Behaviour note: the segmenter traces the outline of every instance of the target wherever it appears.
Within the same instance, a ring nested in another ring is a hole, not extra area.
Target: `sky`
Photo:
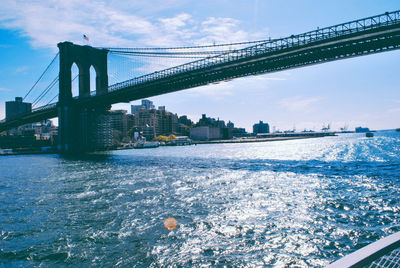
[[[400,9],[400,2],[396,0],[375,1],[369,0],[344,1],[296,0],[204,0],[200,1],[180,0],[119,1],[115,0],[99,1],[71,0],[67,1],[47,0],[18,1],[14,0],[2,0],[0,11],[0,118],[4,118],[4,102],[26,94],[58,51],[57,42],[68,41],[100,47],[161,47],[215,44],[284,37],[336,24]],[[252,76],[181,91],[150,98],[156,106],[166,106],[167,111],[187,116],[196,122],[204,113],[208,116],[234,122],[236,127],[243,127],[252,132],[252,125],[261,120],[277,130],[308,129],[320,130],[323,125],[330,124],[333,131],[345,126],[350,130],[359,125],[373,129],[391,129],[400,127],[400,51],[397,50],[256,76]],[[129,103],[113,105],[113,109],[125,109],[130,111],[130,104],[139,104],[140,100]],[[83,33],[90,37],[89,44],[82,37]]]

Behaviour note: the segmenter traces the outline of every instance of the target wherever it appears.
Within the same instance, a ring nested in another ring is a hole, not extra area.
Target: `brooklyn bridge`
[[[35,108],[30,112],[11,118],[6,118],[0,122],[0,132],[26,124],[57,117],[59,122],[58,149],[61,153],[83,152],[89,150],[90,123],[101,112],[110,109],[112,104],[126,102],[219,82],[237,78],[273,72],[393,50],[400,48],[400,10],[375,16],[356,20],[282,38],[247,42],[186,47],[134,48],[101,48],[77,45],[70,42],[63,42],[58,44],[59,51],[35,84],[27,93],[28,95],[50,68],[57,68],[58,74],[49,85],[41,89],[35,103],[39,103],[42,98],[58,85],[57,95],[48,103]],[[174,67],[137,75],[125,70],[128,63],[132,63],[132,57],[142,57],[154,59],[169,58],[186,61]],[[91,90],[90,67],[95,69],[95,90]],[[72,83],[76,78],[79,84],[79,92],[75,97],[72,92]],[[80,73],[73,78],[71,67],[76,64]],[[109,59],[115,56],[120,57],[120,61],[114,62]],[[110,69],[117,70],[110,80]]]

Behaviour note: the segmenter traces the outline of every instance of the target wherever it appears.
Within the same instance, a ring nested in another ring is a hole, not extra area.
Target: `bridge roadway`
[[[102,95],[74,98],[75,105],[83,107],[92,107],[132,101],[204,85],[236,78],[284,70],[353,57],[393,50],[400,48],[400,10],[372,17],[320,29],[290,37],[279,39],[274,39],[268,42],[229,52],[220,55],[199,60],[125,81],[108,87],[108,93]],[[30,113],[13,120],[4,121],[0,123],[0,131],[25,124],[39,121],[57,116],[57,103],[39,108]]]

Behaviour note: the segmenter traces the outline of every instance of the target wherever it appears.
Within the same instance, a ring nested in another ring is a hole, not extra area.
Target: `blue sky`
[[[83,45],[82,33],[90,36],[90,45],[97,46],[117,47],[180,46],[247,41],[282,37],[344,22],[400,9],[400,2],[396,0],[375,1],[365,0],[343,1],[304,1],[220,0],[185,1],[180,0],[126,1],[88,1],[80,0],[58,1],[54,0],[30,1],[3,0],[0,12],[0,118],[4,118],[4,102],[18,96],[24,96],[57,52],[57,42],[68,41]],[[261,120],[281,130],[294,128],[301,130],[305,128],[318,130],[329,122],[334,130],[346,125],[351,129],[357,126],[367,126],[374,129],[386,129],[400,127],[400,75],[399,71],[400,51],[393,51],[253,77],[243,78],[224,83],[196,88],[151,98],[157,106],[165,105],[167,110],[181,115],[185,114],[197,121],[203,113],[226,121],[231,120],[239,127],[245,127],[249,132],[253,124]],[[128,104],[119,104],[112,107],[130,110]]]

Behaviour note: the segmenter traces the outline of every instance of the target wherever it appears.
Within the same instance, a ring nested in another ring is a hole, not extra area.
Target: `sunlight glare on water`
[[[160,147],[155,149],[116,151],[96,154],[78,159],[47,155],[6,156],[0,158],[1,177],[0,184],[0,266],[101,266],[141,267],[178,266],[232,266],[321,267],[345,255],[382,237],[400,230],[400,174],[400,135],[394,131],[376,132],[375,137],[369,139],[360,134],[346,134],[333,137],[260,143],[203,145],[179,147]],[[164,227],[165,219],[173,217],[180,224],[170,230]]]

